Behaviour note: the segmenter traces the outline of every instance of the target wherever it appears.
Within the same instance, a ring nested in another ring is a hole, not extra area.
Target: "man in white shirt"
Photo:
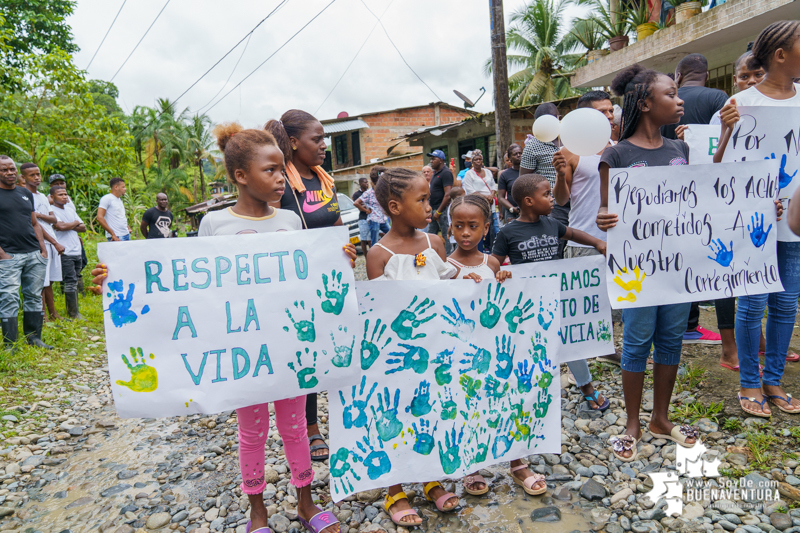
[[[59,187],[51,187],[51,195],[54,201],[53,210],[57,220],[54,226],[59,243],[66,248],[61,256],[63,283],[63,288],[68,317],[81,319],[78,302],[78,279],[82,265],[81,250],[81,243],[78,234],[86,231],[85,225],[75,211],[65,208],[67,201],[66,189]]]
[[[42,180],[40,170],[37,165],[30,163],[25,163],[20,166],[20,173],[25,180],[25,187],[30,191],[34,198],[35,214],[39,223],[43,230],[43,236],[48,255],[42,297],[47,311],[51,320],[58,320],[62,318],[58,313],[55,307],[52,289],[52,282],[62,281],[60,256],[64,251],[64,247],[58,243],[52,225],[57,221],[47,196],[37,191]]]
[[[131,238],[131,230],[127,223],[125,208],[121,198],[126,193],[126,186],[123,178],[112,178],[110,181],[110,193],[104,196],[100,201],[96,219],[101,226],[105,229],[108,242],[117,241],[129,241]]]

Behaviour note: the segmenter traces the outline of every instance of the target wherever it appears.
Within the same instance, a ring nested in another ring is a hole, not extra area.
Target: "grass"
[[[765,425],[764,427],[750,431],[746,436],[747,446],[753,457],[752,466],[758,469],[763,470],[769,469],[773,463],[773,454],[770,449],[776,444],[777,440],[771,427]]]
[[[733,433],[740,433],[743,428],[742,422],[739,418],[733,417],[729,417],[724,421],[722,425],[722,429],[729,431]]]
[[[707,405],[700,402],[694,402],[687,404],[683,404],[676,406],[672,406],[673,412],[682,419],[688,419],[692,423],[703,418],[711,419],[718,424],[717,415],[721,413],[724,407],[723,402],[712,402]]]
[[[703,368],[694,366],[690,364],[685,364],[685,371],[682,375],[678,375],[676,381],[676,392],[692,391],[696,391],[699,386],[703,383],[707,370]]]

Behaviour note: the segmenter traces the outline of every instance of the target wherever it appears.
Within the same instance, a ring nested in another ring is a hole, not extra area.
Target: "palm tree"
[[[574,36],[563,30],[563,16],[566,8],[573,0],[531,0],[528,4],[513,13],[511,17],[511,27],[506,34],[506,45],[510,52],[507,57],[510,69],[520,69],[509,77],[510,101],[515,107],[560,99],[579,93],[571,88],[568,79],[563,75],[572,70],[580,57],[580,54],[571,54],[578,44]],[[491,61],[486,68],[487,73],[491,72]]]
[[[194,178],[194,197],[197,198],[197,181],[198,175],[200,180],[200,194],[201,202],[205,200],[206,190],[203,167],[203,159],[214,160],[209,152],[214,145],[214,139],[210,132],[211,120],[206,114],[195,114],[192,118],[186,129],[188,134],[187,141],[187,152],[191,155],[192,163],[196,170]]]

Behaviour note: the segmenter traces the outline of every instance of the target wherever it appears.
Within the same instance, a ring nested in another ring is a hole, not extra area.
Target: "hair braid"
[[[388,216],[389,211],[388,204],[391,199],[402,200],[403,195],[410,186],[412,181],[417,178],[422,178],[421,174],[412,170],[404,168],[395,168],[384,171],[380,176],[374,186],[376,199]]]
[[[800,21],[796,20],[785,20],[772,23],[761,32],[753,43],[752,52],[755,62],[767,72],[769,69],[769,64],[776,51],[781,48],[787,48],[794,44],[800,30]]]
[[[611,86],[616,95],[624,97],[622,109],[623,113],[621,123],[620,141],[633,135],[638,125],[644,100],[650,95],[650,87],[660,74],[655,71],[645,68],[638,64],[634,64],[620,72],[614,79]]]
[[[473,192],[472,194],[456,197],[451,204],[450,211],[451,215],[455,213],[456,209],[460,206],[464,205],[468,205],[476,207],[480,210],[484,218],[484,223],[490,221],[492,217],[491,209],[491,205],[488,199],[481,195]]]

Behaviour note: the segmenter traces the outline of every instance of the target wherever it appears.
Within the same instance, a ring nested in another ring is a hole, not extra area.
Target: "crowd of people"
[[[596,90],[581,95],[576,106],[594,108],[608,118],[613,134],[605,149],[595,155],[578,156],[555,142],[533,139],[506,147],[503,169],[488,167],[480,149],[464,154],[465,167],[457,176],[442,150],[433,150],[423,171],[375,166],[354,195],[369,280],[508,279],[511,275],[500,266],[606,254],[606,231],[617,224],[617,215],[608,211],[608,173],[611,168],[689,164],[689,148],[682,139],[687,125],[719,123],[722,138],[715,160],[720,161],[732,129],[739,118],[738,105],[800,106],[800,21],[781,21],[768,26],[735,64],[737,93],[733,98],[705,86],[709,73],[705,57],[693,53],[679,62],[673,77],[634,64],[616,75],[611,87],[623,106],[614,106],[611,94]],[[642,430],[640,412],[648,360],[652,356],[654,385],[650,434],[688,448],[696,444],[701,434],[696,427],[671,423],[668,410],[684,343],[721,344],[721,366],[740,373],[739,405],[747,415],[770,417],[770,404],[788,414],[800,414],[800,403],[781,387],[786,362],[800,359],[788,351],[800,294],[800,243],[778,242],[777,251],[783,292],[734,298],[715,302],[719,336],[699,326],[697,305],[686,303],[627,309],[613,317],[623,324],[622,352],[602,358],[621,367],[627,426],[623,435],[611,438],[610,450],[620,462],[635,461]],[[214,130],[230,180],[240,192],[235,206],[206,215],[200,224],[199,236],[312,229],[342,225],[334,181],[322,167],[325,156],[324,127],[306,111],[290,110],[261,129],[245,129],[237,124],[222,124]],[[53,319],[59,319],[53,304],[52,282],[61,281],[69,318],[79,318],[78,299],[80,272],[86,262],[80,235],[87,229],[66,192],[64,176],[51,175],[49,197],[38,192],[42,177],[35,164],[22,164],[18,175],[14,160],[0,155],[0,313],[5,344],[11,349],[17,339],[19,292],[23,295],[23,332],[28,343],[50,349],[41,339],[45,308]],[[298,496],[298,518],[310,532],[338,533],[339,523],[331,511],[321,511],[311,499],[312,461],[326,461],[330,453],[318,424],[316,394],[274,402],[275,417]],[[264,447],[269,430],[266,403],[237,409],[242,490],[250,499],[249,533],[269,532],[267,510],[264,504]],[[115,177],[98,207],[97,220],[110,242],[131,240],[124,204],[125,181]],[[579,388],[591,410],[605,411],[611,403],[594,385],[586,359],[568,363],[570,382]],[[146,239],[174,237],[167,196],[159,193],[156,206],[146,211],[139,230]],[[400,485],[388,487],[384,505],[393,522],[410,528],[423,522]],[[546,492],[545,480],[519,459],[511,461],[509,477],[531,496]],[[436,480],[423,482],[423,495],[442,513],[458,507],[458,497]],[[476,496],[488,494],[489,482],[476,471],[462,480],[464,492]],[[539,104],[535,117],[560,114],[555,104]],[[107,267],[99,265],[91,272],[98,286],[108,277]],[[342,250],[355,266],[356,248],[348,242]],[[790,226],[800,228],[800,212],[789,211]],[[768,307],[766,332],[760,324]],[[766,355],[761,369],[758,355]]]

